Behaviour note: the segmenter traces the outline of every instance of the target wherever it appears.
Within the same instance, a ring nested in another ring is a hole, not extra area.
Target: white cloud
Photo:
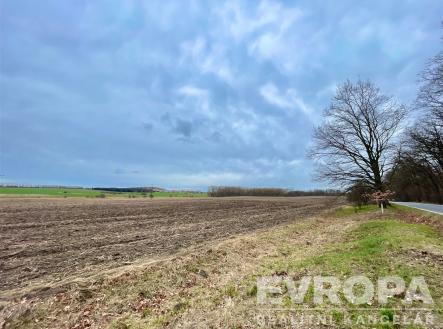
[[[227,50],[223,43],[216,40],[213,40],[210,46],[204,37],[197,37],[196,39],[189,41],[183,42],[181,46],[182,53],[181,64],[184,65],[189,65],[189,61],[199,68],[200,72],[207,74],[208,73],[213,74],[222,80],[228,83],[232,83],[234,80],[234,75],[229,62],[226,57],[226,52]]]
[[[183,95],[192,97],[203,98],[208,98],[208,91],[205,89],[200,88],[190,85],[184,85],[178,89],[178,92]]]
[[[177,91],[178,94],[183,96],[193,102],[194,106],[194,110],[197,114],[201,114],[205,116],[210,118],[214,118],[216,114],[211,108],[210,103],[210,99],[209,90],[201,88],[191,85],[182,85]],[[175,102],[177,108],[185,108],[189,111],[190,110],[186,103],[184,104],[179,102]]]
[[[223,25],[230,35],[236,41],[240,41],[260,29],[263,28],[274,30],[282,32],[289,28],[301,14],[300,10],[296,8],[289,8],[285,7],[280,3],[275,1],[261,0],[258,6],[252,6],[252,8],[248,8],[239,1],[228,1],[218,10],[218,14],[224,24]]]
[[[303,45],[297,34],[299,33],[294,33],[295,25],[299,19],[303,16],[303,12],[297,7],[286,7],[279,3],[268,1],[262,1],[259,6],[256,15],[249,18],[253,23],[250,24],[255,27],[254,34],[250,33],[252,37],[248,43],[247,49],[250,56],[259,60],[268,60],[273,61],[281,68],[286,71],[292,71],[294,68],[299,54]]]
[[[270,104],[283,108],[292,108],[294,105],[294,103],[284,95],[282,95],[275,85],[271,83],[268,83],[260,88],[260,92],[264,99]]]
[[[271,83],[267,83],[260,88],[260,93],[265,100],[270,104],[282,108],[287,109],[291,109],[296,108],[300,110],[309,117],[312,113],[312,109],[305,103],[301,97],[299,97],[294,89],[288,89],[284,92],[281,92],[275,85]]]
[[[287,71],[293,71],[296,65],[298,58],[297,53],[299,53],[305,39],[301,40],[294,31],[298,28],[295,26],[303,15],[302,10],[295,6],[289,6],[277,1],[261,0],[258,5],[252,5],[239,1],[228,1],[216,11],[221,23],[216,32],[212,34],[213,38],[220,39],[225,43],[235,43],[242,46],[244,45],[249,55],[254,59],[258,61],[264,61],[269,60],[282,70]]]

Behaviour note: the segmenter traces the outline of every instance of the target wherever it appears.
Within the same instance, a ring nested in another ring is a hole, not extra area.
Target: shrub
[[[361,208],[362,205],[364,205],[368,204],[369,199],[368,195],[371,191],[371,189],[363,182],[357,182],[348,190],[347,197],[348,201],[349,201],[356,207]]]

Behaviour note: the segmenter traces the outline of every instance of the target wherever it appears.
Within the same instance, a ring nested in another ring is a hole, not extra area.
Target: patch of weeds
[[[147,308],[145,308],[144,310],[143,308],[142,314],[142,318],[147,318],[153,315],[153,313],[151,309]]]
[[[250,288],[249,288],[247,292],[247,296],[251,297],[255,297],[257,294],[257,285],[255,284]]]
[[[287,308],[291,308],[293,305],[292,301],[290,297],[290,296],[287,295],[283,297],[282,302],[282,306]]]
[[[382,317],[390,322],[393,322],[394,316],[394,311],[391,309],[382,309],[381,311],[380,309],[380,314]]]
[[[136,328],[131,322],[131,320],[127,317],[113,321],[115,322],[112,322],[110,328],[113,329],[132,329]]]
[[[175,315],[181,312],[189,306],[188,302],[179,302],[175,304],[172,310],[172,313]]]
[[[224,290],[224,294],[232,298],[238,296],[238,292],[235,286],[231,285],[228,285]]]
[[[288,269],[288,264],[292,262],[290,257],[280,257],[278,258],[274,258],[274,259],[270,261],[265,265],[268,271],[268,275],[278,275],[281,273],[287,273],[289,268]]]
[[[283,256],[290,256],[294,251],[294,246],[285,244],[282,244],[279,248],[279,253]]]
[[[187,264],[186,269],[189,273],[190,272],[197,274],[199,270],[198,266],[196,265],[198,264],[192,263],[188,265]]]
[[[151,291],[147,289],[140,289],[138,295],[139,296],[145,299],[149,299],[153,298],[155,294]]]
[[[167,317],[166,315],[162,315],[158,317],[152,322],[152,326],[156,327],[156,326],[160,327],[165,326],[168,322]]]
[[[343,312],[335,310],[332,310],[331,313],[332,318],[335,323],[338,324],[339,324],[343,323],[344,317],[344,316]]]
[[[223,295],[221,294],[216,294],[212,296],[211,296],[210,300],[212,304],[217,305],[218,305],[222,304],[223,300]]]

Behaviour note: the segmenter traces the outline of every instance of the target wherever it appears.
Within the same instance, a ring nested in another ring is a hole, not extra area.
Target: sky
[[[348,79],[370,79],[384,91],[408,106],[413,102],[418,87],[417,76],[427,61],[441,49],[443,0],[357,1],[352,0],[250,1],[229,1],[41,0],[0,0],[0,178],[2,183],[90,186],[152,186],[203,190],[212,185],[259,186],[306,189],[326,187],[325,183],[313,181],[313,164],[306,156],[313,128],[321,123],[323,109],[328,105],[337,85]]]

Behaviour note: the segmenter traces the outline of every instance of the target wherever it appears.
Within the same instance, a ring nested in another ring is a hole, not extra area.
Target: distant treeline
[[[314,189],[316,190],[304,191],[292,190],[288,190],[286,196],[337,196],[344,195],[344,192],[340,191],[341,190],[328,189],[324,190],[320,189]]]
[[[318,189],[309,191],[304,191],[290,190],[279,188],[247,188],[231,186],[212,186],[208,188],[208,196],[213,197],[243,196],[266,196],[283,197],[312,196],[336,196],[344,194],[340,191],[331,189],[325,190]]]
[[[146,192],[144,193],[159,192],[164,191],[164,189],[156,187],[128,187],[124,188],[112,187],[94,187],[93,190],[105,191],[110,192],[124,192],[137,193],[141,193]]]

